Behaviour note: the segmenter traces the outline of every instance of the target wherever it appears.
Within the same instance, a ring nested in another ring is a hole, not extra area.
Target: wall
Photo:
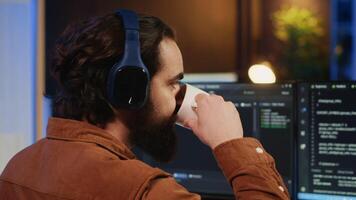
[[[171,1],[153,0],[149,1],[132,0],[128,1],[122,1],[121,6],[136,9],[137,11],[157,16],[161,18],[174,28],[177,32],[178,40],[184,59],[186,72],[218,72],[235,71],[236,65],[236,46],[237,0],[231,0],[218,1],[214,0],[189,0]]]
[[[36,50],[36,0],[2,0],[0,3],[0,25],[1,29],[0,34],[0,123],[0,173],[10,158],[17,152],[34,142],[36,126],[35,98],[36,62],[35,56]]]
[[[176,30],[179,45],[181,49],[183,56],[185,68],[185,72],[189,73],[196,72],[235,72],[238,61],[236,56],[237,50],[237,41],[236,37],[237,31],[237,0],[231,0],[218,1],[214,0],[182,0],[176,1],[154,0],[147,1],[137,0],[106,0],[104,5],[101,0],[92,0],[89,5],[86,0],[78,0],[74,1],[66,0],[52,0],[46,2],[46,49],[48,58],[53,47],[55,40],[64,29],[68,23],[92,16],[105,14],[113,11],[119,8],[125,8],[132,9],[140,13],[157,16],[162,19]],[[50,80],[49,74],[47,72],[47,94],[53,94],[55,86]]]

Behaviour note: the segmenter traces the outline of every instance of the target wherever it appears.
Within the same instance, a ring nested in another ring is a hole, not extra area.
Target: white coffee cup
[[[197,116],[194,110],[196,107],[197,109],[197,104],[195,100],[196,95],[200,94],[200,93],[204,94],[209,95],[208,93],[198,88],[188,84],[181,86],[186,88],[184,92],[184,88],[183,88],[182,93],[185,93],[180,95],[184,96],[181,105],[177,113],[177,119],[176,124],[185,127],[184,124],[187,120],[193,119],[197,119]]]

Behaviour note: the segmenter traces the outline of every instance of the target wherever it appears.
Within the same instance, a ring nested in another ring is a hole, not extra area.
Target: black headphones
[[[141,58],[139,35],[139,25],[138,18],[135,12],[129,10],[121,9],[115,12],[115,14],[122,19],[124,31],[125,31],[125,43],[123,55],[119,61],[113,65],[108,75],[107,84],[108,101],[115,107],[133,110],[137,110],[143,107],[147,100],[149,92],[150,76],[147,68],[144,64]]]

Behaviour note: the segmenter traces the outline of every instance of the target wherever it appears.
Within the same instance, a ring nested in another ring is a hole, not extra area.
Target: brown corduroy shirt
[[[168,199],[187,200],[200,199],[199,195],[188,192],[185,188],[178,184],[171,175],[157,168],[153,168],[136,159],[133,153],[123,144],[102,129],[84,122],[57,118],[50,118],[47,130],[47,137],[16,154],[7,165],[0,178],[0,200],[36,200],[43,199],[54,200],[77,199],[93,199],[98,200],[125,199]],[[212,151],[219,165],[233,189],[236,197],[241,200],[248,199],[290,199],[287,190],[275,167],[274,159],[266,152],[257,140],[250,138],[242,138],[229,141],[219,145]]]

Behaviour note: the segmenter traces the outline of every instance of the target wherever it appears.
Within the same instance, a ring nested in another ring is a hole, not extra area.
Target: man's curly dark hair
[[[118,61],[123,53],[124,45],[124,34],[121,19],[113,13],[103,16],[95,17],[69,25],[61,35],[56,42],[51,65],[51,72],[59,85],[59,89],[52,105],[53,116],[63,118],[78,120],[85,120],[97,126],[103,127],[115,117],[114,111],[107,101],[106,86],[106,82],[108,73],[113,64]],[[159,69],[159,44],[165,38],[175,39],[173,30],[162,21],[156,17],[140,15],[139,17],[141,52],[141,56],[150,73],[151,78]]]

